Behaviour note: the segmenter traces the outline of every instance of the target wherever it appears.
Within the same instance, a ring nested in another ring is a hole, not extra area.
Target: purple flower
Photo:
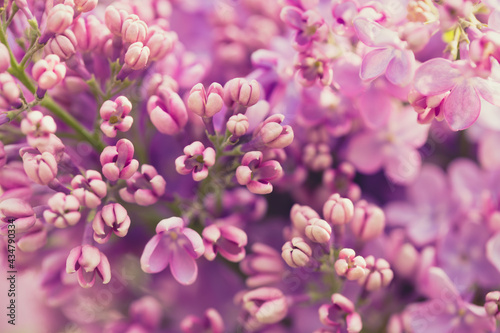
[[[86,206],[90,208],[95,208],[101,204],[101,199],[105,197],[107,193],[107,187],[106,182],[102,181],[102,177],[100,173],[94,170],[86,170],[85,176],[81,175],[77,175],[72,179],[71,184],[73,188],[72,194],[79,200],[82,206]]]
[[[220,84],[216,83],[212,83],[206,92],[203,84],[199,83],[191,89],[187,102],[188,109],[197,115],[201,117],[212,117],[221,110],[224,104],[223,100],[224,92],[224,88]]]
[[[185,105],[179,95],[169,89],[160,89],[158,95],[154,95],[150,97],[147,103],[147,110],[150,116],[151,121],[158,131],[164,134],[173,135],[181,131],[183,127],[187,124],[188,117]]]
[[[321,42],[325,41],[328,35],[328,28],[320,14],[312,10],[303,11],[296,7],[286,6],[281,10],[280,17],[285,23],[295,30],[293,46],[299,50],[304,50],[310,47],[314,41]]]
[[[246,185],[250,192],[257,194],[267,194],[272,192],[273,188],[270,181],[281,177],[283,172],[280,163],[273,160],[267,161],[263,161],[263,156],[262,152],[257,151],[253,151],[245,154],[242,159],[241,166],[238,167],[236,171],[236,176],[237,180],[240,185]]]
[[[80,202],[75,196],[71,195],[67,195],[61,192],[58,192],[51,197],[48,201],[49,209],[47,209],[43,212],[43,216],[45,220],[48,224],[52,224],[58,228],[65,228],[69,226],[74,226],[79,222],[81,215],[79,211],[80,207]]]
[[[204,229],[202,235],[205,249],[204,257],[211,261],[215,259],[217,253],[219,253],[228,260],[234,262],[240,262],[246,255],[245,247],[247,244],[247,235],[243,230],[231,225],[222,225],[220,226],[213,224]]]
[[[156,203],[161,196],[165,193],[166,183],[165,179],[161,176],[153,166],[144,163],[141,167],[141,172],[134,173],[131,178],[127,179],[127,187],[120,189],[119,193],[121,198],[125,201],[131,203],[136,203],[141,206],[147,206]]]
[[[117,142],[116,146],[109,146],[104,149],[100,156],[100,162],[102,166],[102,172],[106,178],[112,181],[116,181],[119,179],[129,179],[137,170],[139,166],[139,162],[135,159],[133,159],[134,149],[133,143],[126,139],[122,139]]]
[[[360,315],[353,310],[355,310],[354,303],[341,294],[335,293],[331,297],[332,304],[324,304],[319,309],[319,316],[320,320],[323,324],[334,328],[338,332],[343,330],[350,332],[356,333],[362,330],[362,323]]]
[[[345,248],[340,251],[339,255],[339,259],[335,262],[334,266],[336,273],[340,276],[345,276],[349,280],[358,280],[364,277],[366,273],[365,274],[366,263],[365,259],[361,256],[357,256],[354,250],[347,248]]]
[[[128,115],[132,109],[132,105],[130,101],[124,96],[118,96],[114,101],[108,100],[104,102],[100,109],[100,115],[103,121],[100,127],[104,134],[109,137],[115,137],[118,131],[124,132],[128,131],[131,127],[133,123],[134,118]]]
[[[128,232],[131,221],[126,209],[121,205],[117,203],[113,203],[104,206],[101,210],[97,212],[92,223],[92,225],[94,232],[94,240],[98,243],[102,244],[107,242],[113,233],[120,237],[124,237]]]
[[[319,243],[327,243],[330,241],[332,230],[331,226],[324,220],[317,218],[313,218],[308,220],[307,225],[305,229],[305,234],[307,238],[314,242]]]
[[[111,278],[111,271],[109,262],[106,256],[95,247],[91,245],[84,245],[82,246],[78,246],[72,249],[69,254],[66,263],[66,271],[68,274],[77,273],[78,281],[83,288],[87,288],[91,287],[95,284],[96,274],[102,279],[104,284],[109,283]]]
[[[215,150],[210,147],[205,148],[201,142],[196,141],[185,147],[183,151],[185,155],[179,157],[175,160],[176,170],[179,174],[186,175],[192,172],[192,176],[195,181],[200,181],[204,179],[208,176],[208,168],[215,164]]]
[[[282,248],[282,253],[281,255],[283,259],[290,267],[295,268],[302,267],[306,266],[310,259],[312,255],[312,250],[310,246],[300,237],[293,237],[292,240],[285,243]]]
[[[246,256],[240,264],[240,268],[245,274],[249,276],[246,281],[246,285],[251,288],[253,288],[271,284],[282,281],[285,270],[284,264],[279,252],[272,248],[262,243],[255,243],[251,246],[252,253]]]
[[[392,280],[394,276],[394,274],[390,267],[389,263],[384,259],[380,258],[375,260],[375,258],[371,255],[365,258],[366,264],[366,270],[365,275],[361,278],[357,280],[360,285],[364,286],[365,289],[369,291],[375,291],[388,286]]]
[[[288,312],[288,303],[283,293],[279,289],[266,287],[262,287],[245,293],[242,297],[243,308],[247,311],[251,319],[255,319],[258,323],[265,324],[269,324],[276,323],[285,318]]]
[[[174,278],[180,283],[186,285],[193,284],[197,277],[198,269],[195,259],[203,255],[205,249],[202,238],[193,230],[184,226],[184,221],[178,217],[172,217],[159,222],[156,228],[156,235],[146,244],[140,260],[143,271],[150,273],[157,273],[163,271],[170,263],[170,270]]]

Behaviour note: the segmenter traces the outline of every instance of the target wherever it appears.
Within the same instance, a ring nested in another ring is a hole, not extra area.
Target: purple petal
[[[175,247],[172,251],[171,265],[170,268],[172,274],[176,280],[180,283],[184,285],[188,285],[194,283],[197,277],[198,268],[194,258],[183,248]]]
[[[426,62],[419,67],[415,73],[414,84],[415,89],[422,94],[428,96],[439,95],[452,89],[456,84],[456,79],[462,76],[459,70],[452,67],[452,63],[448,60],[441,58],[435,58]]]
[[[184,246],[185,250],[194,258],[199,258],[204,252],[205,251],[203,241],[200,235],[195,231],[189,228],[185,228],[182,232],[184,236],[185,236],[187,241],[185,245]]]
[[[477,92],[468,80],[463,80],[456,86],[452,90],[450,94],[446,99],[443,106],[445,118],[451,128],[456,131],[465,129],[472,125],[479,116],[481,107],[480,99]]]
[[[384,48],[382,49],[376,49],[372,51],[365,55],[362,62],[360,70],[360,77],[364,80],[371,80],[381,75],[385,72],[387,67],[389,63],[393,58],[394,48]]]
[[[151,239],[146,245],[140,260],[142,270],[148,273],[157,273],[164,270],[168,266],[170,259],[171,254],[169,249],[167,245],[167,241],[161,233],[152,237]]]

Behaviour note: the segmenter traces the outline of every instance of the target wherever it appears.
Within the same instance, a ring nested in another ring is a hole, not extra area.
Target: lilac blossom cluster
[[[0,322],[1,332],[177,332],[188,333],[259,332],[334,333],[349,332],[499,332],[500,309],[500,156],[497,145],[500,139],[500,2],[492,0],[213,0],[117,0],[7,0],[0,3],[0,263],[5,269],[9,264],[7,228],[15,225],[20,317],[16,328]]]

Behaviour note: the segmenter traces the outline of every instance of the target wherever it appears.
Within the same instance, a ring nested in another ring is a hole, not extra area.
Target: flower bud
[[[498,320],[500,317],[500,291],[492,291],[487,294],[485,298],[486,301],[484,305],[486,312],[489,316],[493,316]]]
[[[201,332],[222,333],[224,332],[224,323],[222,318],[218,312],[214,308],[210,308],[205,311],[204,316],[202,319],[192,315],[185,317],[181,322],[180,326],[183,333],[197,333]]]
[[[101,41],[103,32],[106,28],[95,16],[89,15],[84,18],[80,17],[75,23],[72,28],[77,42],[77,48],[81,51],[86,52],[90,52],[96,49],[99,45]]]
[[[374,291],[379,290],[388,286],[393,278],[394,274],[390,267],[389,263],[384,259],[380,258],[376,260],[372,255],[365,258],[366,264],[366,268],[364,276],[358,280],[358,284],[365,287],[366,291]]]
[[[81,246],[77,246],[71,250],[66,262],[66,271],[68,274],[77,273],[78,282],[83,288],[87,288],[91,287],[95,284],[96,274],[100,276],[104,284],[110,283],[111,277],[111,271],[109,262],[106,256],[95,247],[90,245],[85,245]]]
[[[292,128],[288,125],[283,126],[280,124],[284,121],[284,116],[279,114],[275,114],[269,117],[254,130],[254,139],[249,143],[257,149],[262,148],[284,148],[288,146],[292,143],[294,136]]]
[[[147,206],[156,203],[161,196],[165,193],[166,183],[163,177],[159,175],[155,168],[151,165],[143,164],[141,167],[141,172],[137,172],[129,179],[127,179],[127,187],[120,189],[119,193],[121,198],[125,201],[131,203],[136,203],[141,206]]]
[[[345,248],[340,251],[339,255],[339,259],[335,262],[334,266],[336,273],[340,276],[345,276],[349,280],[357,280],[361,278],[365,275],[366,262],[364,258],[360,256],[356,256],[355,250]]]
[[[92,225],[94,232],[94,239],[97,243],[102,244],[106,243],[113,233],[120,237],[124,237],[128,232],[131,221],[126,209],[121,204],[116,203],[105,205],[95,216]]]
[[[249,107],[257,103],[260,97],[260,86],[256,80],[251,80],[249,83],[246,79],[240,78],[236,78],[227,82],[224,87],[224,100],[225,104],[229,107],[234,107],[236,103],[245,107]]]
[[[177,34],[172,31],[164,31],[161,27],[157,26],[153,26],[148,30],[148,34],[144,44],[150,49],[150,60],[159,60],[163,58],[173,50],[178,38]]]
[[[313,218],[309,220],[307,225],[305,229],[305,235],[312,241],[318,243],[326,243],[330,241],[332,230],[331,226],[324,220],[317,218]]]
[[[125,64],[133,70],[140,70],[146,67],[149,59],[150,51],[148,47],[144,46],[142,42],[136,42],[131,44],[127,50],[124,60],[125,60]]]
[[[103,122],[100,127],[104,134],[109,137],[115,137],[118,130],[124,132],[128,131],[131,127],[133,123],[133,117],[127,115],[132,111],[132,105],[130,101],[124,96],[118,96],[114,101],[108,100],[104,102],[100,109],[100,115],[103,120]]]
[[[49,115],[45,116],[39,111],[35,110],[28,113],[21,123],[21,130],[27,137],[28,144],[30,144],[33,148],[40,144],[44,143],[40,141],[49,141],[50,134],[55,133],[57,128],[56,124],[53,118]]]
[[[54,180],[57,175],[58,169],[56,160],[53,154],[48,152],[44,152],[40,154],[36,151],[29,149],[31,150],[23,150],[19,152],[22,156],[24,169],[29,178],[35,182],[42,185],[46,185],[53,180]]]
[[[5,98],[8,103],[15,107],[20,107],[21,105],[19,95],[20,97],[20,90],[18,85],[12,76],[8,73],[0,73],[0,95]]]
[[[91,11],[96,8],[98,1],[99,0],[73,0],[75,5],[75,8],[77,12],[87,12]]]
[[[251,248],[252,253],[246,256],[240,264],[240,268],[245,274],[249,276],[246,281],[246,285],[251,288],[258,287],[282,281],[285,270],[284,264],[279,252],[272,248],[262,243],[254,243]]]
[[[382,209],[373,204],[369,204],[364,200],[360,200],[356,205],[354,209],[354,213],[353,218],[351,222],[351,229],[355,235],[355,236],[364,241],[368,241],[377,237],[383,232],[385,225],[385,215]]]
[[[37,82],[40,88],[45,90],[50,89],[54,87],[63,80],[66,74],[66,67],[60,63],[60,57],[54,54],[48,54],[45,58],[40,60],[36,62],[32,69],[32,73],[33,77]]]
[[[308,244],[300,237],[293,237],[292,240],[285,243],[282,248],[282,253],[281,255],[283,259],[289,266],[293,268],[304,267],[309,261],[312,254],[312,250]]]
[[[7,48],[4,44],[0,44],[0,73],[2,73],[6,71],[10,66],[10,56]]]
[[[28,231],[36,222],[35,214],[32,207],[25,201],[21,199],[17,198],[10,198],[4,200],[0,202],[0,219],[2,223],[0,225],[0,235],[6,236],[8,233],[10,223],[15,225],[16,233],[20,233]]]
[[[141,47],[148,33],[148,28],[147,24],[143,21],[135,14],[130,14],[123,22],[121,30],[122,40],[127,43],[134,43],[141,42]]]
[[[102,167],[102,174],[108,179],[112,181],[116,181],[119,179],[129,179],[137,170],[139,166],[139,162],[135,159],[133,159],[134,149],[133,143],[126,139],[122,139],[117,142],[116,146],[109,146],[104,149],[100,156],[100,160]]]
[[[71,181],[71,185],[74,189],[72,193],[80,202],[81,206],[86,206],[89,208],[95,208],[101,204],[101,199],[105,197],[107,193],[107,184],[103,181],[100,173],[94,170],[86,170],[85,176],[79,175],[75,176]]]
[[[328,145],[324,143],[310,143],[304,147],[303,152],[302,159],[307,167],[313,171],[322,171],[328,169],[332,165],[333,161],[332,155],[330,149]]]
[[[337,192],[329,197],[323,207],[323,215],[326,221],[334,225],[342,225],[346,224],[351,221],[354,213],[354,207],[352,201],[346,198],[342,198]]]
[[[240,137],[246,134],[248,130],[249,127],[249,123],[248,118],[244,115],[240,113],[241,114],[234,115],[229,118],[226,124],[226,127],[232,135],[236,137]]]
[[[74,13],[72,6],[63,4],[57,4],[49,10],[46,21],[47,22],[46,29],[51,32],[57,34],[61,34],[70,26],[73,21]]]
[[[61,192],[59,192],[54,195],[48,200],[49,209],[47,209],[43,212],[43,216],[46,222],[53,225],[58,228],[65,228],[69,226],[74,226],[79,222],[81,215],[79,211],[80,206],[80,202],[75,196],[71,195],[67,195]]]
[[[248,312],[250,316],[256,319],[259,323],[268,324],[276,323],[282,320],[288,314],[288,305],[284,294],[278,289],[274,288],[262,287],[245,293],[242,298],[243,307]]]
[[[197,83],[191,90],[187,101],[187,105],[188,109],[197,115],[201,117],[212,117],[222,109],[223,105],[223,101],[224,91],[221,85],[217,83],[212,83],[206,92],[204,87],[201,83]]]
[[[319,214],[315,210],[308,206],[302,206],[298,204],[294,204],[290,212],[290,218],[292,222],[293,226],[299,233],[304,234],[309,220],[315,218],[320,218]]]
[[[225,225],[219,226],[212,224],[204,229],[202,234],[205,247],[205,251],[204,254],[206,259],[211,261],[215,259],[217,253],[219,253],[228,260],[234,262],[239,262],[244,258],[246,253],[244,248],[247,244],[247,235],[243,230],[231,225]]]
[[[46,54],[54,54],[58,56],[63,61],[67,60],[73,56],[76,52],[77,40],[75,35],[73,31],[67,28],[64,32],[55,36],[48,41],[44,49]]]
[[[196,181],[200,181],[204,179],[208,176],[208,168],[215,164],[215,151],[212,147],[205,148],[203,144],[198,141],[196,141],[191,144],[185,147],[183,151],[185,155],[179,157],[175,160],[176,170],[179,174],[186,175],[192,172],[193,179]]]
[[[108,28],[113,34],[117,36],[121,36],[123,23],[129,15],[126,11],[121,9],[119,10],[113,6],[108,6],[105,11],[105,23]]]
[[[149,98],[147,105],[147,110],[150,116],[151,121],[158,131],[164,134],[173,135],[181,131],[187,123],[188,117],[185,105],[179,95],[172,91],[167,89],[162,89],[158,95],[154,95]]]
[[[256,194],[267,194],[272,192],[273,187],[270,181],[280,178],[282,176],[283,172],[281,165],[276,161],[272,160],[263,162],[263,154],[259,151],[253,151],[245,154],[242,159],[241,165],[236,170],[236,179],[240,185],[246,185],[249,191]]]

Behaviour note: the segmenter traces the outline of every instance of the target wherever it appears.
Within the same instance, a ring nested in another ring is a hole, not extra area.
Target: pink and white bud
[[[325,170],[331,167],[333,160],[332,154],[328,145],[324,143],[309,143],[304,147],[303,152],[302,159],[307,167],[313,171],[317,171],[316,172]]]
[[[204,255],[206,259],[211,261],[215,259],[217,253],[219,253],[228,260],[234,262],[240,262],[246,255],[245,247],[247,244],[247,235],[243,230],[231,225],[225,225],[219,226],[212,224],[204,229],[202,234],[205,247]]]
[[[366,269],[365,274],[362,278],[358,279],[358,284],[364,287],[367,291],[375,291],[379,290],[388,286],[392,280],[394,276],[394,274],[388,262],[384,259],[380,258],[376,260],[372,255],[365,258],[366,264]]]
[[[309,220],[307,225],[305,229],[305,234],[307,238],[314,242],[319,243],[326,243],[330,241],[332,230],[331,226],[324,220],[317,218],[313,218]]]
[[[171,52],[172,52],[178,39],[178,37],[176,33],[172,31],[166,31],[158,26],[154,26],[149,28],[147,37],[144,43],[150,50],[150,60],[156,61],[161,59]]]
[[[54,87],[61,82],[64,78],[66,74],[66,67],[62,64],[61,64],[59,56],[54,54],[50,54],[43,59],[37,61],[32,69],[32,74],[33,78],[37,81],[39,88],[46,90]]]
[[[361,256],[357,256],[354,250],[347,248],[345,248],[340,251],[339,255],[339,259],[335,262],[334,266],[336,273],[340,276],[345,276],[349,280],[357,280],[365,276],[366,260]]]
[[[35,214],[32,207],[24,200],[17,198],[10,198],[4,200],[0,202],[0,235],[4,236],[8,234],[9,225],[14,224],[16,233],[20,233],[25,232],[32,228],[36,221]]]
[[[385,226],[385,215],[382,209],[375,205],[367,202],[364,199],[355,204],[354,210],[354,214],[351,223],[351,229],[356,237],[364,241],[367,241],[375,238],[382,234]]]
[[[247,117],[243,114],[239,113],[239,114],[231,116],[228,120],[226,124],[226,127],[233,136],[237,138],[242,136],[246,134],[248,130],[249,126],[249,122]]]
[[[165,193],[166,183],[163,177],[159,175],[155,168],[151,165],[143,164],[141,167],[141,172],[137,172],[129,179],[127,179],[127,187],[120,189],[119,193],[121,198],[125,201],[131,203],[136,203],[141,206],[146,206],[151,205],[157,202],[161,196]]]
[[[283,280],[283,275],[285,272],[285,266],[279,252],[272,248],[262,243],[254,243],[251,248],[252,252],[243,259],[240,264],[240,268],[245,274],[249,276],[246,281],[246,285],[251,288],[253,288],[280,282]]]
[[[81,205],[92,209],[95,208],[101,204],[101,199],[105,197],[107,193],[107,187],[106,182],[102,181],[102,177],[100,173],[94,170],[86,170],[85,177],[81,175],[77,175],[72,179],[71,184],[73,188],[72,194],[78,199]]]
[[[197,83],[191,90],[187,101],[187,105],[188,109],[197,115],[201,117],[212,117],[222,109],[224,102],[223,103],[224,90],[220,84],[216,83],[212,83],[206,92],[202,83]]]
[[[259,323],[266,324],[271,324],[276,323],[285,318],[288,312],[288,304],[284,294],[279,289],[267,287],[262,287],[245,293],[242,298],[242,303],[243,307],[251,317],[255,318]]]
[[[206,148],[204,146],[201,142],[196,141],[185,147],[183,151],[184,155],[180,156],[175,160],[176,170],[179,174],[186,175],[192,172],[192,176],[195,181],[201,181],[207,177],[209,172],[208,168],[214,165],[216,154],[214,149],[210,147]]]
[[[51,224],[58,228],[65,228],[69,226],[74,226],[80,221],[81,215],[79,211],[80,207],[80,202],[75,196],[71,195],[67,195],[61,192],[58,192],[49,199],[48,202],[49,208],[43,212],[43,216],[47,224]]]
[[[112,181],[116,181],[119,179],[129,179],[137,170],[139,166],[139,162],[135,159],[133,159],[134,149],[132,142],[126,139],[120,139],[115,146],[109,146],[104,149],[100,156],[100,162],[102,166],[102,174],[108,179]]]
[[[290,267],[295,268],[302,267],[306,266],[310,259],[312,255],[312,250],[310,246],[300,237],[295,237],[290,241],[286,242],[283,246],[281,255],[283,259]]]
[[[354,312],[355,308],[353,302],[351,301],[341,294],[336,293],[331,296],[332,304],[324,304],[319,309],[319,317],[322,324],[338,329],[340,327],[346,327],[346,332],[359,333],[362,328],[362,323],[361,318],[358,313]]]
[[[89,15],[84,18],[81,17],[77,19],[72,28],[77,42],[77,47],[80,51],[85,52],[89,52],[93,51],[100,46],[101,40],[103,36],[103,31],[106,31],[106,27],[93,15]]]
[[[50,182],[56,178],[58,170],[57,163],[55,156],[49,152],[44,152],[40,154],[36,150],[30,149],[20,151],[23,161],[23,166],[26,173],[31,180],[41,185],[46,185]]]
[[[282,168],[279,162],[273,160],[267,161],[263,161],[263,154],[259,151],[252,151],[245,154],[242,159],[241,165],[236,170],[236,179],[240,185],[246,185],[249,191],[256,194],[268,194],[272,192],[273,187],[270,181],[280,178],[283,174]]]
[[[124,237],[128,232],[131,222],[126,209],[118,203],[106,204],[99,212],[97,212],[92,223],[92,227],[94,231],[94,240],[101,245],[107,242],[113,233],[119,237]]]
[[[78,281],[81,287],[86,288],[92,287],[95,283],[97,273],[106,285],[111,279],[111,270],[109,262],[106,256],[95,247],[91,245],[84,245],[82,246],[78,246],[72,249],[69,254],[66,263],[66,271],[68,274],[77,273]]]
[[[293,227],[301,234],[305,234],[305,229],[308,225],[308,221],[314,218],[320,218],[319,214],[315,210],[308,206],[302,206],[298,204],[294,204],[290,212],[290,218],[292,222]]]
[[[43,115],[40,111],[34,110],[35,111],[28,112],[25,119],[23,119],[20,126],[21,130],[27,137],[28,145],[29,143],[33,148],[39,145],[44,143],[40,141],[48,141],[50,135],[56,132],[57,128],[56,124],[54,120],[51,116],[47,115]]]
[[[237,104],[244,107],[249,107],[256,104],[260,97],[260,86],[256,80],[251,80],[250,82],[245,79],[241,78],[236,78],[227,82],[224,87],[224,100],[225,104],[229,107],[233,107]]]
[[[91,11],[96,8],[97,4],[98,4],[98,0],[73,0],[73,1],[75,5],[75,10],[78,12],[82,13]]]
[[[76,54],[77,40],[75,35],[73,31],[67,28],[64,32],[55,36],[48,41],[44,49],[45,55],[54,54],[58,56],[61,60],[65,61],[67,60]]]
[[[253,139],[249,144],[256,149],[269,148],[276,148],[280,149],[289,146],[292,142],[294,138],[294,134],[290,125],[281,125],[284,119],[284,116],[280,114],[275,114],[270,116],[255,129]]]
[[[494,316],[497,320],[500,319],[500,291],[492,291],[487,294],[485,298],[486,303],[485,301],[484,307],[486,311],[486,313],[490,316]]]
[[[100,115],[103,120],[103,122],[100,127],[104,134],[109,137],[115,137],[118,131],[126,132],[130,129],[133,123],[133,117],[127,115],[132,111],[132,103],[124,96],[118,96],[114,101],[108,100],[104,102],[100,109]]]
[[[191,315],[188,316],[183,319],[180,324],[180,327],[183,333],[198,333],[202,332],[221,333],[225,331],[224,323],[222,318],[218,312],[214,308],[210,308],[205,311],[203,318],[201,318]]]
[[[18,85],[12,76],[8,73],[0,73],[0,95],[5,98],[8,103],[15,107],[21,106],[20,98],[20,90]]]
[[[168,89],[161,89],[158,95],[154,95],[149,98],[147,105],[147,110],[150,117],[151,121],[158,131],[164,134],[171,135],[177,134],[179,132],[184,128],[188,120],[188,116],[186,108],[182,100],[178,94]]]
[[[0,44],[0,73],[2,73],[6,71],[10,66],[10,55],[7,48],[4,44]]]
[[[108,28],[111,32],[113,34],[117,36],[121,36],[122,32],[123,23],[129,15],[126,11],[122,9],[118,9],[113,6],[108,6],[105,11],[105,23]]]
[[[135,14],[129,14],[125,19],[122,25],[121,32],[122,38],[125,43],[131,43],[144,42],[148,34],[148,28],[147,24],[143,21]]]
[[[144,46],[142,42],[135,42],[128,47],[124,60],[126,65],[133,70],[140,70],[146,67],[149,59],[150,53],[150,49],[146,46]]]
[[[326,221],[327,221],[333,225],[344,225],[350,222],[354,214],[354,206],[351,200],[346,198],[342,198],[337,192],[329,197],[323,207],[323,215]]]
[[[72,6],[64,4],[57,4],[49,10],[46,21],[47,22],[46,29],[48,31],[55,34],[61,34],[70,26],[73,21],[74,13]]]

